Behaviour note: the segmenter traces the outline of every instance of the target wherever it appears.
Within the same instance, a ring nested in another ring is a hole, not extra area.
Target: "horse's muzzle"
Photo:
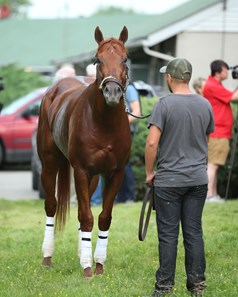
[[[110,106],[112,106],[117,105],[120,101],[121,97],[122,99],[123,91],[122,86],[117,83],[118,82],[112,81],[107,81],[102,87],[102,91],[107,104]]]

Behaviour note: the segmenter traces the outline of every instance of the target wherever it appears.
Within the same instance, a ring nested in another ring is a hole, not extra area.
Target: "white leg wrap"
[[[81,232],[80,225],[79,223],[78,232],[78,256],[80,260],[81,254]]]
[[[92,232],[85,232],[81,231],[81,250],[80,263],[83,268],[84,269],[88,267],[92,268],[92,243],[91,239],[92,235]]]
[[[47,257],[52,257],[54,253],[54,217],[46,217],[46,225],[45,229],[44,238],[42,246],[42,250],[44,258]]]
[[[109,231],[101,231],[99,230],[97,242],[95,251],[94,255],[94,259],[95,263],[99,263],[103,265],[106,260],[107,253],[108,237]]]

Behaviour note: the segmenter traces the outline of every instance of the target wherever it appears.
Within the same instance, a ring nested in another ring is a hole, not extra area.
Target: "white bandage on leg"
[[[81,254],[81,230],[80,225],[79,223],[78,230],[78,256],[80,260]]]
[[[42,246],[42,250],[44,258],[48,257],[52,257],[54,253],[54,217],[47,217],[46,215],[46,224],[45,229],[44,238]]]
[[[101,231],[99,230],[97,242],[95,251],[94,255],[94,259],[95,263],[99,263],[103,265],[106,260],[107,252],[108,237],[109,231]]]
[[[92,232],[85,232],[81,231],[81,250],[80,263],[83,268],[84,269],[88,267],[92,268],[92,241],[91,243]]]

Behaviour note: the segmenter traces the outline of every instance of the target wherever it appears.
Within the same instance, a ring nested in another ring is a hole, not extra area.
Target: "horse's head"
[[[113,106],[119,103],[121,98],[124,96],[128,82],[127,52],[127,51],[124,45],[128,38],[128,31],[125,25],[120,34],[119,39],[112,38],[104,39],[103,35],[98,26],[95,30],[95,39],[99,46],[96,54],[96,58],[95,62],[97,65],[97,78],[100,84],[100,89],[102,89],[103,94],[107,104]]]

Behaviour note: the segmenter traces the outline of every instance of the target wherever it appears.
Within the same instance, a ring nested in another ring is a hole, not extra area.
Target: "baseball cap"
[[[183,58],[176,58],[169,61],[168,65],[161,68],[160,69],[160,73],[163,73],[170,74],[173,78],[181,80],[188,80],[188,82],[191,78],[192,72],[192,67],[191,63],[187,60]]]

